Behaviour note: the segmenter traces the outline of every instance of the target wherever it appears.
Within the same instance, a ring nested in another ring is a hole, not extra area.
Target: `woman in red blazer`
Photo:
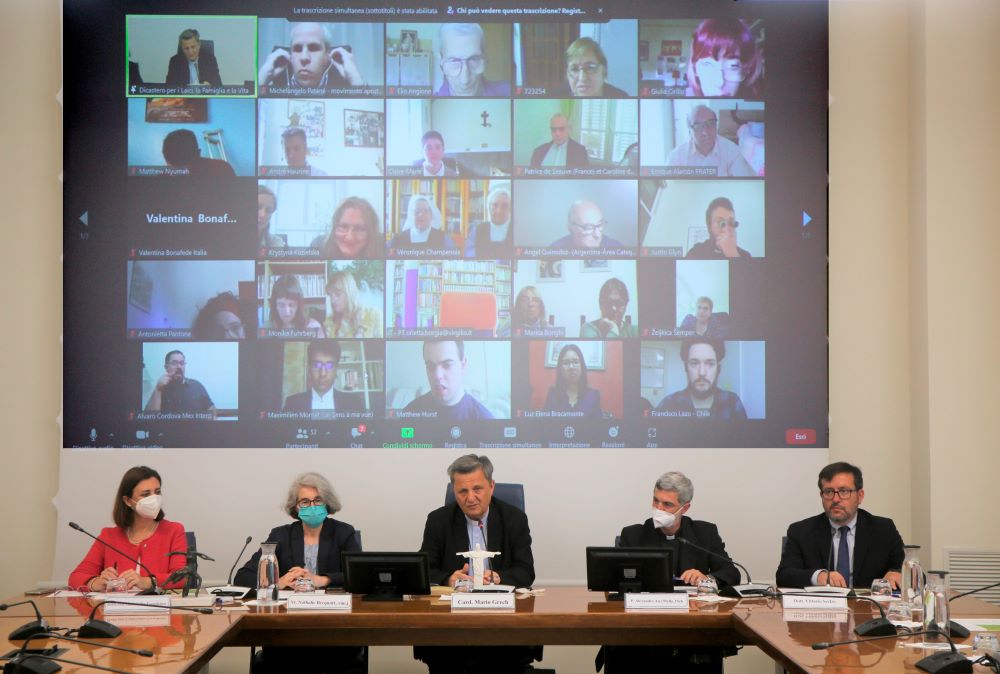
[[[106,589],[109,580],[119,578],[124,580],[128,590],[148,590],[152,584],[147,571],[138,566],[133,560],[137,559],[155,575],[158,586],[162,587],[170,573],[184,566],[184,555],[167,556],[171,552],[186,552],[187,546],[183,524],[166,520],[162,509],[161,478],[157,471],[144,465],[130,468],[123,476],[115,497],[112,515],[115,526],[104,528],[98,538],[133,557],[129,559],[98,541],[94,542],[87,554],[70,575],[69,587],[99,592]]]

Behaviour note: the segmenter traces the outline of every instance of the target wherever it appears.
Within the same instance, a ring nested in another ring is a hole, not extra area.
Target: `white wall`
[[[503,99],[435,99],[430,102],[430,128],[438,130],[444,135],[446,152],[510,151],[511,117],[510,101]],[[489,116],[487,122],[490,126],[484,127],[482,115],[485,111]]]
[[[443,504],[447,465],[465,450],[283,450],[278,454],[268,449],[87,452],[62,449],[59,469],[62,487],[54,502],[58,512],[57,545],[52,577],[63,580],[89,547],[89,540],[65,526],[70,519],[95,530],[107,524],[115,490],[123,468],[146,461],[162,472],[166,513],[198,534],[199,548],[219,561],[200,565],[206,579],[224,578],[247,534],[258,544],[271,528],[288,520],[279,508],[288,485],[298,471],[319,470],[333,482],[345,507],[339,517],[362,530],[364,547],[370,550],[417,549],[427,512]],[[779,475],[814,475],[826,460],[826,450],[754,450],[752,460],[746,450],[593,450],[565,451],[489,450],[497,481],[524,482],[539,585],[585,583],[584,546],[610,544],[623,526],[647,519],[655,477],[669,469],[685,471],[694,481],[696,492],[691,515],[720,523],[730,553],[761,579],[774,578],[781,537],[788,522],[814,513],[819,506],[813,479],[788,481],[780,500],[756,493]]]

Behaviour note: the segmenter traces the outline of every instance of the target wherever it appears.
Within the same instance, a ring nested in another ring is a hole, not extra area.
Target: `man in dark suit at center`
[[[556,114],[550,120],[550,130],[552,141],[539,146],[533,151],[530,166],[534,168],[542,167],[565,168],[585,168],[589,166],[589,160],[586,147],[570,138],[569,120],[562,114]]]
[[[331,417],[337,412],[364,411],[363,403],[357,395],[339,391],[334,388],[341,351],[339,343],[334,340],[315,340],[310,342],[307,351],[308,380],[311,390],[291,395],[285,400],[284,412],[311,412],[316,416],[322,415]]]
[[[740,582],[740,573],[730,560],[715,523],[690,519],[686,514],[690,510],[694,492],[692,481],[681,472],[666,472],[659,477],[654,486],[652,502],[652,516],[643,523],[631,525],[621,529],[620,547],[668,548],[673,551],[674,577],[693,587],[706,578],[713,578],[720,589]],[[723,672],[723,657],[734,654],[736,650],[716,647],[613,647],[605,646],[602,651],[607,674],[643,671],[679,671],[701,674]]]
[[[180,35],[178,41],[178,53],[170,58],[165,85],[181,87],[192,85],[206,85],[221,87],[222,83],[217,61],[214,55],[202,50],[199,32],[194,29],[186,29]]]
[[[470,565],[457,553],[476,549],[477,543],[482,549],[501,553],[484,561],[484,584],[502,584],[529,588],[535,577],[529,526],[525,513],[513,505],[494,498],[493,465],[487,456],[471,454],[457,458],[447,469],[456,502],[431,511],[427,518],[420,551],[429,554],[430,583],[454,587],[461,581],[471,581]],[[526,646],[426,647],[416,646],[413,657],[427,664],[430,674],[461,674],[479,672],[520,674],[534,659],[540,648]]]
[[[787,538],[776,575],[777,584],[786,587],[803,587],[811,585],[868,588],[875,578],[886,578],[895,590],[901,582],[900,570],[904,558],[903,541],[891,518],[877,517],[859,507],[864,498],[863,477],[860,468],[845,462],[835,462],[820,470],[818,481],[824,513],[790,524],[787,533]]]

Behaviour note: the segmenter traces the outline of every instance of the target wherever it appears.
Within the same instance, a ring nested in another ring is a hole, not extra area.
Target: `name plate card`
[[[171,623],[171,616],[166,612],[159,612],[155,613],[133,614],[107,615],[105,617],[106,621],[113,625],[120,627],[134,627],[138,628],[149,627],[169,627]]]
[[[689,598],[686,592],[676,593],[626,593],[624,601],[626,610],[689,610]]]
[[[171,605],[171,597],[168,595],[151,595],[147,596],[137,596],[117,598],[101,606],[106,614],[168,611]]]
[[[848,606],[846,597],[816,596],[802,596],[782,595],[782,605],[784,609],[815,609],[838,610],[846,610]]]
[[[352,594],[292,594],[287,600],[287,610],[325,610],[348,611],[352,611]]]
[[[515,596],[511,593],[480,593],[458,592],[451,595],[451,610],[465,610],[469,609],[486,610],[515,610]]]
[[[793,609],[791,610],[783,610],[783,620],[786,622],[815,622],[828,624],[831,623],[847,623],[851,614],[845,611],[827,610],[809,610],[803,609],[797,610]]]

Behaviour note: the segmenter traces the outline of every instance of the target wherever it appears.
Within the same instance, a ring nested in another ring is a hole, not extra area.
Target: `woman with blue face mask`
[[[341,552],[360,550],[354,527],[330,517],[341,509],[341,504],[330,483],[321,474],[310,472],[299,475],[290,485],[283,509],[295,521],[274,528],[263,542],[277,543],[276,552],[280,574],[279,589],[295,589],[295,582],[302,578],[308,578],[316,589],[343,585],[344,579],[341,563]],[[235,580],[237,585],[252,587],[256,586],[256,577],[260,552],[258,551],[237,573]]]
[[[331,517],[341,509],[341,504],[329,481],[317,472],[307,472],[296,477],[289,487],[283,509],[294,521],[274,528],[262,542],[275,542],[279,571],[278,588],[300,590],[342,586],[345,581],[340,559],[342,551],[360,551],[359,538],[353,526]],[[265,647],[255,655],[251,670],[254,674],[295,671],[301,673],[317,672],[350,674],[366,671],[367,651],[361,647],[346,646],[342,647]],[[260,555],[259,549],[235,575],[235,585],[255,587]]]

